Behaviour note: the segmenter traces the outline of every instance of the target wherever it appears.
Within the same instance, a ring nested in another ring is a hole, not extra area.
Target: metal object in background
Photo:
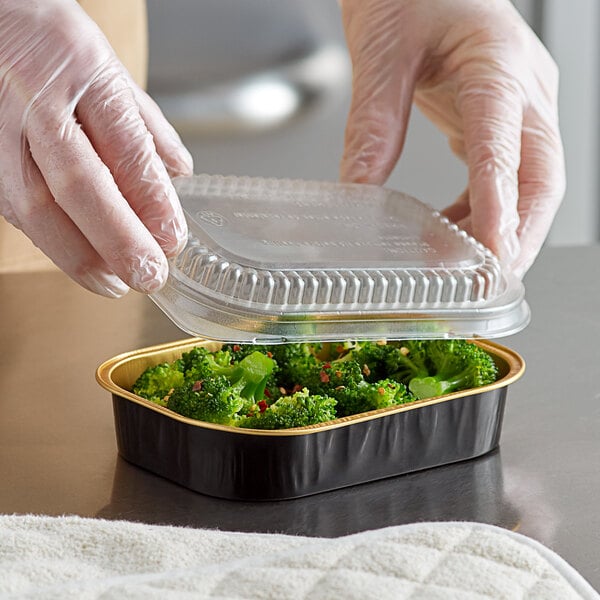
[[[324,31],[328,23],[328,12],[310,2],[274,2],[230,0],[198,3],[181,0],[169,3],[168,9],[156,0],[149,3],[150,56],[149,90],[173,125],[188,135],[224,134],[255,132],[279,126],[309,108],[315,101],[333,91],[349,84],[351,70],[346,50],[342,43]]]
[[[193,90],[153,94],[156,100],[173,125],[189,134],[232,133],[253,132],[281,125],[311,106],[313,102],[348,80],[350,71],[346,53],[337,45],[329,44],[316,49],[308,55],[276,68],[264,70],[229,82],[216,84]]]

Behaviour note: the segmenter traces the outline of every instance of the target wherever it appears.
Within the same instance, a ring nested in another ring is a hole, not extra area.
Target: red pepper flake
[[[338,379],[342,377],[343,374],[341,370],[336,370],[335,373],[335,375]]]
[[[199,380],[194,383],[192,387],[192,391],[197,392],[201,390],[202,388],[203,381]]]
[[[322,368],[325,369],[329,369],[331,368],[331,364],[329,362],[325,362],[327,363],[324,363]]]
[[[301,385],[297,384],[295,384],[291,391],[292,394],[296,393],[302,390],[303,389]]]
[[[385,393],[385,389],[383,387],[379,387],[378,390],[377,390],[380,395],[384,395]]]
[[[367,364],[364,364],[362,370],[363,374],[368,377],[371,373],[370,369]]]
[[[319,375],[320,375],[320,379],[322,383],[328,383],[330,380],[330,378],[328,374],[323,371],[321,371]]]
[[[266,354],[268,358],[272,358],[273,356],[272,352],[268,351],[267,350]]]
[[[266,401],[264,400],[260,400],[257,404],[261,413],[265,412],[268,406]]]
[[[341,345],[336,346],[336,351],[338,354],[342,354],[344,352],[345,348],[344,346],[340,344]]]
[[[267,398],[271,398],[271,394],[269,390],[267,389],[264,390],[264,394]]]
[[[236,344],[234,345],[233,346],[233,351],[235,352],[239,352],[241,350],[241,346]]]

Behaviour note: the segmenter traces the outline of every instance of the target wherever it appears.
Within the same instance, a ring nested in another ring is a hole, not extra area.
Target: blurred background
[[[195,159],[195,172],[336,180],[342,150],[344,126],[350,99],[351,69],[347,55],[337,2],[320,0],[177,0],[149,0],[149,90],[183,138]],[[599,64],[598,29],[600,22],[600,3],[595,0],[515,0],[514,4],[544,42],[561,68],[560,118],[567,163],[568,189],[547,243],[555,245],[575,245],[596,242],[600,239],[600,219],[598,205]],[[403,155],[387,185],[413,195],[439,209],[451,203],[466,186],[466,168],[451,154],[445,139],[418,111],[413,110]]]

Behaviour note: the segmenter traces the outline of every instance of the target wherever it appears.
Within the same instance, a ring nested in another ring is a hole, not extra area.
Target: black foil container
[[[314,494],[469,459],[485,454],[498,447],[508,386],[522,375],[525,367],[523,359],[514,351],[489,341],[476,342],[494,356],[499,369],[499,380],[490,385],[396,407],[377,410],[308,427],[273,431],[248,430],[191,420],[128,392],[137,378],[148,366],[174,360],[196,345],[218,346],[214,343],[197,338],[139,350],[114,357],[101,365],[96,372],[98,383],[112,393],[118,451],[124,459],[195,491],[212,496],[240,500],[282,500]]]

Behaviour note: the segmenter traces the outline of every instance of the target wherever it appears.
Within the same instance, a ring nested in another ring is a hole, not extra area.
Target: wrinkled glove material
[[[452,150],[468,166],[468,187],[443,213],[493,251],[508,268],[522,277],[536,257],[548,233],[565,191],[565,164],[558,122],[558,68],[545,48],[508,0],[344,0],[340,1],[346,37],[353,65],[353,89],[340,176],[345,181],[384,184],[401,155],[413,102],[447,137]]]
[[[0,0],[0,214],[21,230],[70,277],[91,291],[113,297],[121,296],[131,288],[146,294],[155,291],[164,284],[168,273],[168,257],[176,254],[186,242],[187,230],[183,214],[171,182],[171,176],[192,174],[192,159],[154,102],[135,84],[98,27],[74,0],[14,1]]]

